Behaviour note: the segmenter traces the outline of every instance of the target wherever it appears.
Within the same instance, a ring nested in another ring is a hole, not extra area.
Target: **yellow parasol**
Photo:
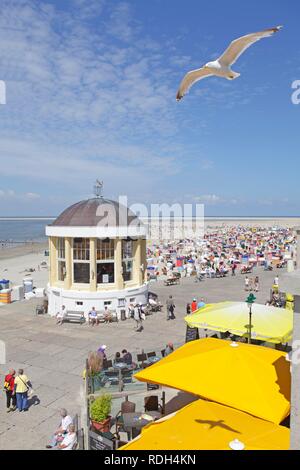
[[[224,332],[227,331],[236,335],[243,336],[248,336],[249,314],[249,309],[246,302],[222,302],[214,304],[210,304],[185,317],[186,323],[191,327],[201,328]],[[251,338],[274,343],[286,343],[291,339],[293,326],[293,311],[255,303],[252,305]]]
[[[195,394],[205,398],[249,413],[253,415],[279,424],[290,413],[290,364],[286,359],[286,353],[264,347],[239,343],[232,343],[228,341],[211,338],[206,338],[189,342],[158,362],[135,374],[136,378],[141,381],[160,384]]]
[[[150,424],[143,428],[141,435],[118,450],[221,450],[242,449],[249,450],[253,449],[260,450],[289,450],[289,429],[252,416],[246,413],[209,401],[197,400],[174,413]]]

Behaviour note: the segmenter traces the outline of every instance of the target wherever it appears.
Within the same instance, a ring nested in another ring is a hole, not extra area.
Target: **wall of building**
[[[61,309],[64,304],[67,311],[83,311],[87,319],[88,313],[94,306],[98,312],[104,310],[105,303],[110,301],[109,308],[116,311],[120,315],[123,309],[127,310],[129,303],[139,303],[146,304],[148,299],[148,284],[144,284],[143,286],[135,288],[101,292],[87,292],[72,290],[66,290],[62,288],[52,287],[49,284],[47,290],[49,302],[48,309],[48,313],[54,317]],[[120,305],[120,300],[123,300],[125,305]]]

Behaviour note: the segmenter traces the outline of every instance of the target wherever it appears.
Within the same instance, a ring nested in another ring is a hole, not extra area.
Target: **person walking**
[[[5,376],[4,383],[4,389],[6,393],[7,414],[8,413],[16,410],[16,395],[14,390],[15,378],[15,371],[14,369],[10,369],[8,374]]]
[[[247,275],[245,278],[245,291],[249,291],[249,279]]]
[[[166,302],[167,310],[167,320],[174,319],[175,319],[174,311],[175,307],[174,302],[172,296],[173,295],[170,295]]]
[[[127,312],[128,318],[134,318],[134,306],[131,302],[128,307],[128,311]]]
[[[170,315],[170,319],[173,320],[176,318],[174,313],[175,309],[175,304],[173,303],[175,302],[171,303],[169,309]]]
[[[235,276],[236,267],[237,267],[236,263],[233,263],[231,268],[232,274],[232,276]]]
[[[28,378],[24,373],[24,369],[18,369],[18,374],[15,378],[14,385],[14,391],[15,389],[17,407],[19,411],[20,412],[24,411],[24,412],[28,410],[28,393],[30,386],[30,382]]]
[[[142,319],[142,313],[141,308],[139,304],[136,304],[134,308],[134,319],[136,322],[136,330],[137,332],[141,332],[143,330]]]
[[[259,276],[256,276],[254,282],[254,288],[255,292],[258,292],[259,290]]]

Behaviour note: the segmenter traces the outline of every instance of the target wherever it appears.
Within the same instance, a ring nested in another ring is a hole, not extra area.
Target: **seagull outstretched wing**
[[[263,38],[268,37],[279,31],[283,26],[276,26],[278,27],[271,28],[258,32],[249,34],[232,41],[228,48],[225,51],[219,58],[218,60],[222,65],[229,66],[235,63],[239,57],[246,49],[259,40]]]
[[[193,70],[187,73],[182,80],[177,93],[176,100],[178,101],[183,98],[183,97],[188,91],[191,86],[196,82],[213,74],[209,68],[206,68],[202,67],[202,68],[195,70]]]

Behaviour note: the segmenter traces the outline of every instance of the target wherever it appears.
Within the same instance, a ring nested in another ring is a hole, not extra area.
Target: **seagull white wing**
[[[188,72],[184,77],[180,85],[177,93],[176,100],[178,101],[183,98],[183,97],[188,91],[193,84],[200,80],[209,76],[213,75],[213,74],[209,68],[204,68],[204,67],[199,69]]]
[[[268,37],[279,31],[283,26],[278,26],[273,28],[268,29],[258,32],[249,34],[241,37],[231,42],[229,46],[221,56],[220,56],[218,60],[222,65],[229,66],[235,63],[241,54],[249,47],[256,42],[263,38]]]

